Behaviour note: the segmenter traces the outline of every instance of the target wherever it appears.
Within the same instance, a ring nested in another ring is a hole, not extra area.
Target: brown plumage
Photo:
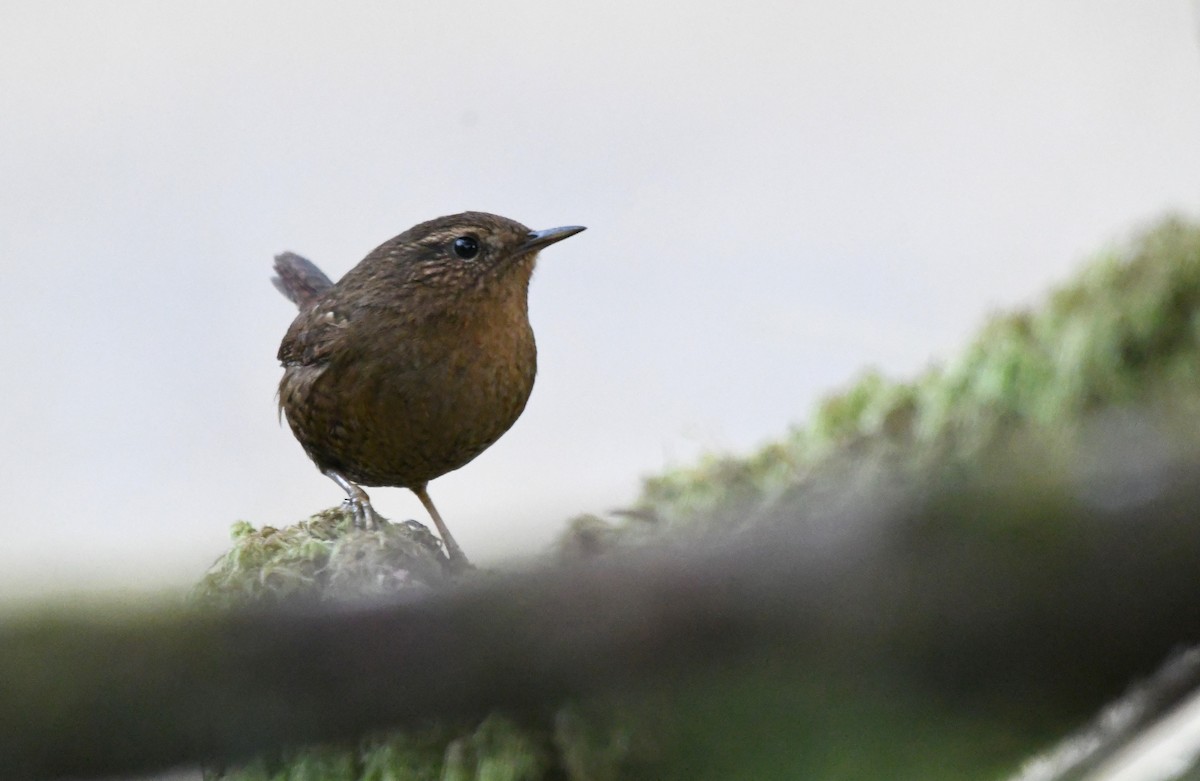
[[[301,308],[283,340],[277,355],[285,368],[279,391],[279,405],[297,439],[318,467],[346,491],[359,523],[372,526],[380,521],[359,485],[407,487],[417,494],[437,525],[452,563],[466,566],[466,559],[428,497],[426,483],[469,462],[497,440],[519,418],[532,389],[536,372],[536,347],[527,312],[527,291],[539,249],[583,230],[576,226],[534,232],[514,221],[486,213],[468,212],[421,223],[379,246],[335,285],[309,261],[287,252],[277,257],[275,285]]]

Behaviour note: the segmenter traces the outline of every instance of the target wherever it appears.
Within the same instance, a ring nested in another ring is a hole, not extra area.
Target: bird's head
[[[424,288],[431,293],[439,290],[448,293],[482,290],[494,285],[527,285],[539,250],[585,230],[583,226],[568,226],[536,231],[510,219],[482,212],[465,212],[435,219],[417,225],[383,244],[368,256],[364,263],[374,267],[374,273],[392,277],[405,286]]]

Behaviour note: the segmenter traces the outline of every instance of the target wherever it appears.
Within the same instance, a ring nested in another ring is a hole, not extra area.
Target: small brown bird
[[[421,223],[379,246],[335,284],[312,263],[290,252],[276,256],[274,285],[301,308],[279,347],[278,357],[285,369],[279,388],[279,408],[312,461],[345,491],[358,525],[374,527],[381,521],[362,486],[405,486],[416,494],[437,526],[452,564],[467,567],[467,560],[427,494],[428,482],[471,461],[507,431],[521,414],[531,393],[536,373],[536,346],[528,318],[527,291],[539,249],[585,230],[580,225],[533,231],[512,220],[486,213],[466,212]]]

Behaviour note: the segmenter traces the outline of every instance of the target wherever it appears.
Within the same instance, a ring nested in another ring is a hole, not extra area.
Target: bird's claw
[[[357,529],[376,530],[388,524],[387,519],[375,511],[369,500],[365,500],[347,497],[342,504],[348,509],[352,516],[353,527]]]

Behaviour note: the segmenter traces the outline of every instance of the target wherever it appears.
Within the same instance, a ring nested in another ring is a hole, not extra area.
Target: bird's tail
[[[277,275],[271,279],[275,287],[302,310],[307,309],[322,295],[333,286],[333,282],[312,262],[292,252],[284,252],[275,256],[274,269]]]

